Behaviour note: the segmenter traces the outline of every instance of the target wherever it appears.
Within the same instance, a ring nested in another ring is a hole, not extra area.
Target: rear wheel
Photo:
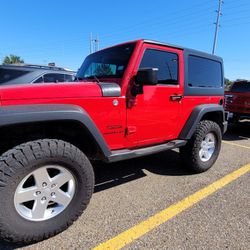
[[[6,241],[29,243],[39,241],[54,235],[64,230],[73,223],[86,207],[90,200],[94,186],[94,175],[92,167],[86,156],[76,147],[64,141],[46,139],[29,142],[16,147],[3,154],[0,158],[0,209],[1,213],[0,220],[0,237]]]
[[[222,135],[221,130],[218,124],[212,121],[204,120],[199,123],[195,132],[192,137],[185,146],[180,148],[180,154],[184,164],[188,166],[192,170],[197,173],[203,172],[211,168],[217,159],[220,151],[221,145]]]

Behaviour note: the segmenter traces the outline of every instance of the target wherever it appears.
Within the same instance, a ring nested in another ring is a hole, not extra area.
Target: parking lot
[[[96,189],[90,204],[84,213],[69,229],[54,237],[39,243],[27,246],[18,246],[0,242],[0,249],[20,248],[25,249],[91,249],[95,247],[99,249],[114,249],[124,247],[124,249],[249,249],[250,241],[250,190],[249,186],[250,168],[250,120],[235,126],[230,127],[223,140],[221,153],[214,167],[204,174],[193,174],[187,171],[179,159],[177,150],[109,165],[96,165]]]

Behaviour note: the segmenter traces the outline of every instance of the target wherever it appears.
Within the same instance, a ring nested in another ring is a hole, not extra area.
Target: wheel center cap
[[[51,189],[50,191],[50,188],[46,188],[45,191],[46,193],[50,193]]]

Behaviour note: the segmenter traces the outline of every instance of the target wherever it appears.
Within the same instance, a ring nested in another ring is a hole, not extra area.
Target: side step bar
[[[188,142],[185,140],[175,140],[162,144],[154,146],[146,147],[138,149],[128,150],[130,149],[117,150],[111,151],[111,155],[108,158],[108,162],[115,162],[117,161],[130,159],[142,156],[144,156],[152,154],[157,153],[171,149],[180,147],[185,145]]]

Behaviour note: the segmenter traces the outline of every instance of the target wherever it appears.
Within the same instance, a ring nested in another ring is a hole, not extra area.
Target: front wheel
[[[22,144],[4,153],[0,158],[0,238],[8,241],[15,242],[30,243],[42,240],[58,233],[62,231],[72,224],[87,206],[93,193],[94,183],[94,175],[92,167],[86,156],[77,148],[71,144],[60,140],[43,139]]]
[[[221,130],[218,124],[212,121],[204,120],[198,123],[198,125],[194,134],[185,146],[180,148],[180,153],[183,163],[187,165],[190,169],[197,173],[203,172],[211,168],[217,159],[220,151],[221,145],[222,135]]]

